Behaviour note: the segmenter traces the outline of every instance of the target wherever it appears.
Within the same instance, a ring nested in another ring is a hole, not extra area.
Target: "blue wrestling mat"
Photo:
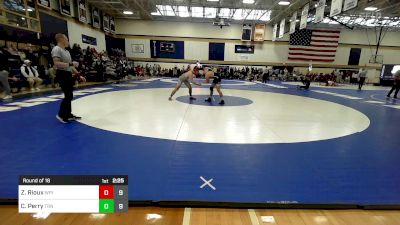
[[[363,206],[400,205],[400,108],[399,101],[384,98],[386,90],[357,91],[353,90],[316,88],[306,91],[278,82],[265,84],[239,81],[223,81],[222,90],[226,96],[224,106],[220,106],[218,93],[215,89],[213,103],[204,102],[209,92],[208,86],[194,88],[195,103],[189,100],[186,88],[181,88],[172,101],[168,101],[169,95],[177,80],[165,78],[123,83],[79,90],[74,92],[73,112],[83,117],[82,121],[64,125],[54,119],[63,95],[55,94],[0,103],[0,171],[0,199],[18,199],[18,176],[23,174],[38,175],[102,175],[123,174],[129,176],[129,201],[170,202],[226,202],[230,203],[353,205]]]

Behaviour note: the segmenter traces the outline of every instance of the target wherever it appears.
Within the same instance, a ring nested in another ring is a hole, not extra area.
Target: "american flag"
[[[312,29],[314,30],[306,29],[301,29],[303,30],[298,30],[294,33],[290,35],[290,44],[289,51],[288,60],[304,61],[327,62],[334,62],[339,40],[340,36],[340,31],[338,30]]]

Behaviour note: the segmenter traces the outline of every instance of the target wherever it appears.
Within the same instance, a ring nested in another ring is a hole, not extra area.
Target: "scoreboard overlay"
[[[128,175],[118,175],[114,176],[108,175],[103,176],[97,175],[82,176],[80,175],[49,175],[51,176],[43,175],[25,176],[23,175],[19,177],[18,196],[18,205],[20,213],[112,213],[128,212]]]

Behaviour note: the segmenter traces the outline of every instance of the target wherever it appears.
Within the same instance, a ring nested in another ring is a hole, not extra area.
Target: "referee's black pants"
[[[359,87],[360,91],[361,89],[364,84],[366,78],[364,77],[360,77],[359,80]]]
[[[56,77],[64,94],[64,98],[61,103],[58,115],[63,119],[67,119],[71,117],[72,113],[71,102],[73,98],[73,88],[75,80],[74,79],[70,71],[57,70]]]
[[[396,99],[398,94],[398,93],[400,89],[400,81],[395,81],[395,82],[392,87],[392,88],[389,92],[387,96],[390,97],[390,96],[394,90],[396,90],[394,96]]]

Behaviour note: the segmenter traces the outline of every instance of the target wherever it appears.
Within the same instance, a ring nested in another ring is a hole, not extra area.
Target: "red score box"
[[[100,185],[99,188],[99,199],[113,199],[114,197],[114,186],[110,185]]]

